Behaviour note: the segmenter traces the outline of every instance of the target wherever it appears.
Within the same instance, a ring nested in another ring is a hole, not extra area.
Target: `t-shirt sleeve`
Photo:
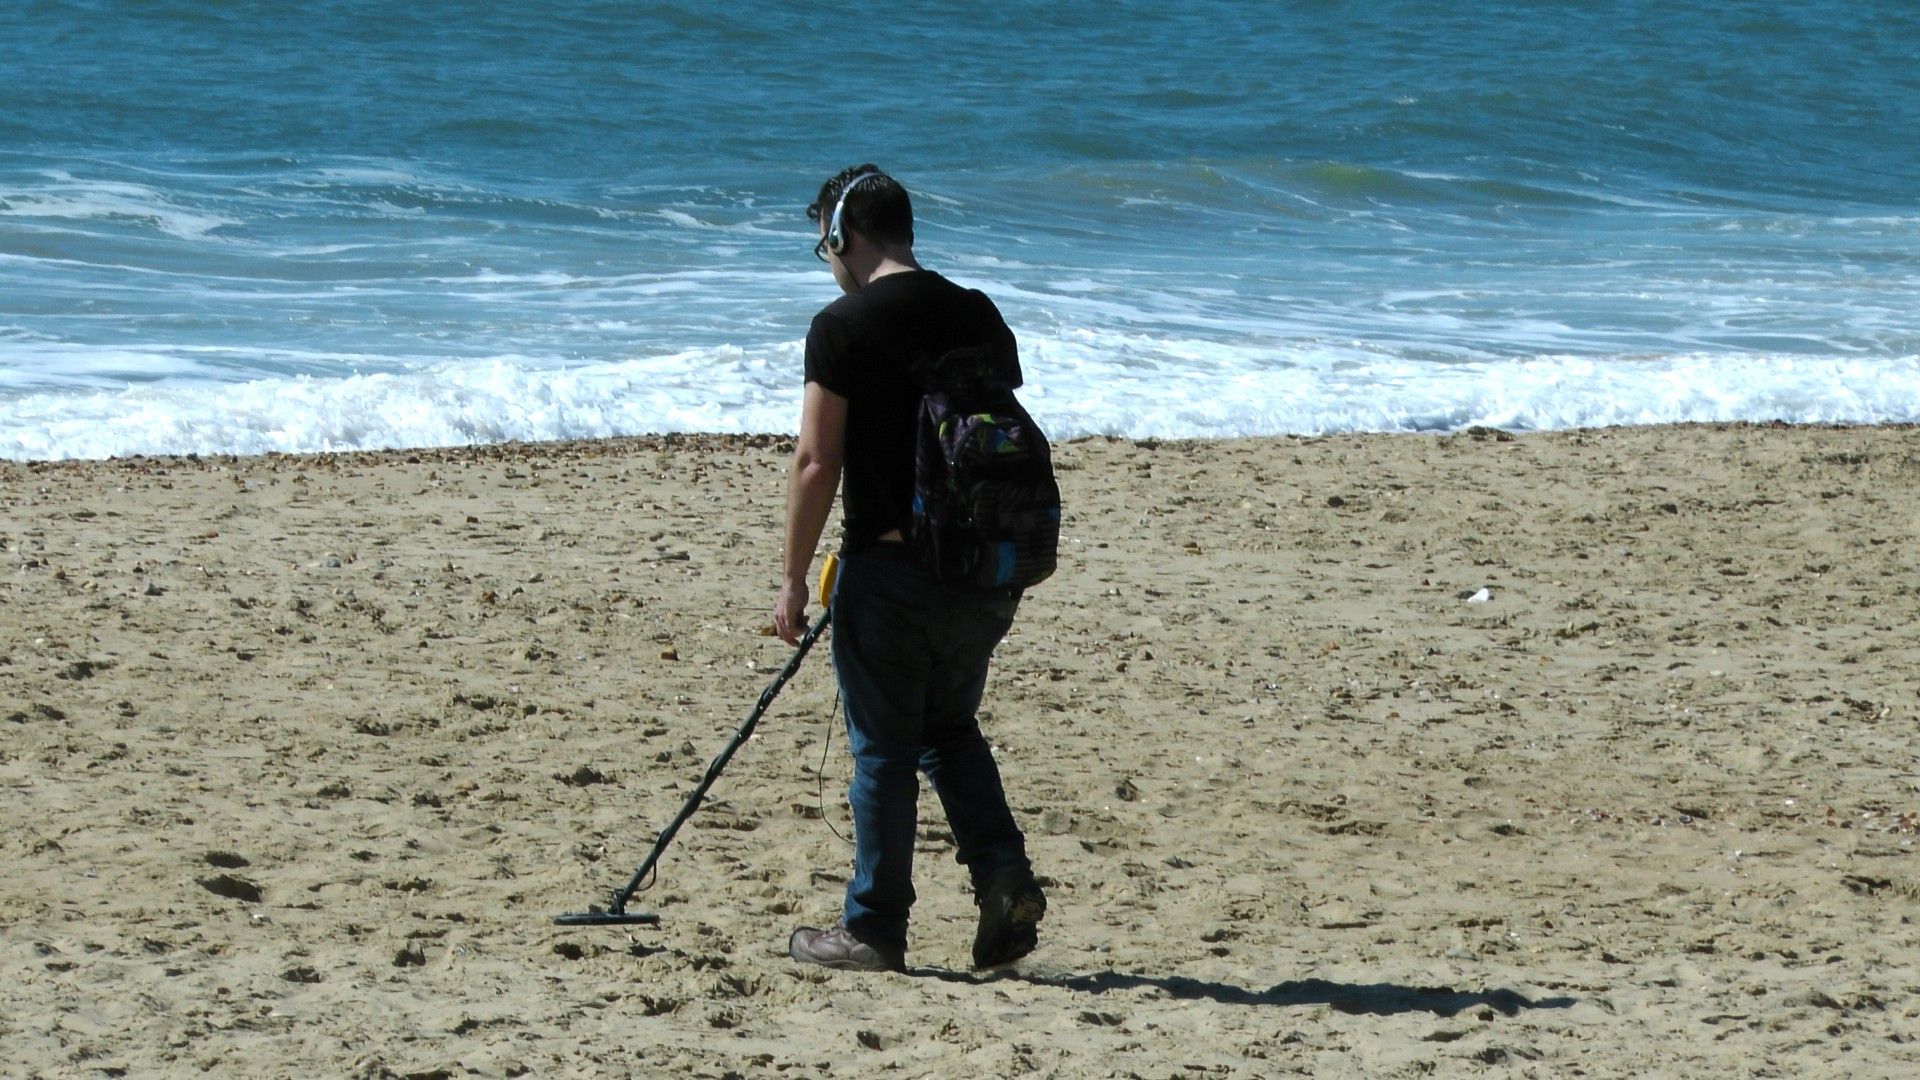
[[[851,359],[852,348],[850,328],[842,319],[823,311],[813,318],[806,340],[804,363],[805,381],[818,383],[841,398],[851,397],[849,391],[852,384]]]
[[[988,332],[988,343],[1004,377],[1008,379],[1008,385],[1017,388],[1023,385],[1024,380],[1019,360],[1016,338],[991,300],[984,292],[973,290],[983,310],[982,318]]]

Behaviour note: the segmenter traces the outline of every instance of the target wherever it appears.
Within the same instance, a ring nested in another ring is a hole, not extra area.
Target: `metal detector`
[[[801,639],[794,654],[763,692],[756,706],[721,752],[713,759],[700,783],[685,801],[677,815],[660,833],[652,850],[624,887],[615,891],[607,908],[561,915],[554,918],[556,924],[570,926],[589,926],[657,924],[660,916],[651,912],[627,912],[626,905],[650,873],[654,872],[657,862],[680,828],[696,811],[702,798],[717,779],[734,754],[749,738],[758,722],[780,691],[798,669],[803,659],[830,622],[833,609],[829,605]],[[822,594],[828,593],[827,571],[823,575]]]

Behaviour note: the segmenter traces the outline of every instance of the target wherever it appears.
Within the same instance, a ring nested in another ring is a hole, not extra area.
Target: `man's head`
[[[817,251],[825,258],[836,214],[841,238],[856,234],[870,243],[886,246],[912,247],[913,241],[913,215],[908,193],[898,182],[870,163],[847,168],[825,182],[806,212],[809,219],[821,227],[822,245]]]

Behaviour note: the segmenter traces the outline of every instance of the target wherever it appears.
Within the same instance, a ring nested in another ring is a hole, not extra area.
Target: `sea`
[[[0,37],[0,459],[30,460],[448,446],[675,432],[786,433],[797,429],[806,327],[837,293],[802,211],[824,178],[852,163],[876,162],[913,192],[922,262],[993,296],[1020,338],[1027,404],[1054,436],[1169,438],[1585,427],[1711,421],[1865,424],[1920,422],[1920,5],[1911,0],[1010,0],[995,4],[650,0],[10,0]]]

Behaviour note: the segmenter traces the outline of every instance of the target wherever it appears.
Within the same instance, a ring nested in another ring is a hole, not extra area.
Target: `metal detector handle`
[[[797,671],[806,655],[830,623],[833,609],[829,605],[801,639],[794,654],[763,692],[757,704],[730,741],[712,761],[699,784],[685,802],[677,815],[660,833],[653,849],[625,887],[615,892],[609,908],[610,914],[623,915],[626,904],[640,887],[680,828],[697,810],[701,800],[720,775],[734,754],[749,738],[758,722],[784,686]]]
[[[837,554],[829,553],[824,560],[818,583],[818,601],[824,607],[830,607],[832,602],[839,569],[839,559]]]

